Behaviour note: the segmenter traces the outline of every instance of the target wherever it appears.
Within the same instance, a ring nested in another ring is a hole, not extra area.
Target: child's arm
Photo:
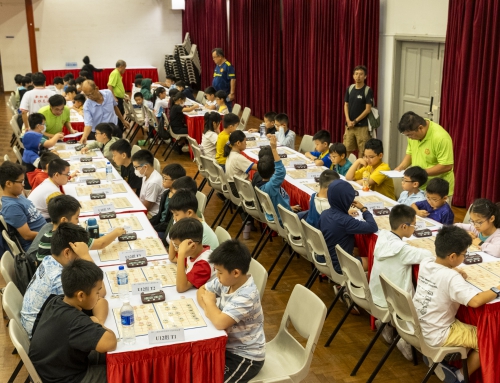
[[[180,245],[177,254],[177,269],[176,284],[177,292],[181,293],[186,291],[193,287],[193,286],[188,280],[186,273],[185,261],[186,257],[186,253],[189,249],[193,249],[196,247],[196,243],[190,240],[184,240]]]
[[[173,244],[174,243],[170,240],[168,254],[169,256],[169,260],[174,263],[177,263],[178,259],[177,256],[177,252],[174,247]]]
[[[474,308],[476,308],[481,306],[497,298],[497,295],[493,292],[490,290],[486,290],[488,291],[481,292],[474,296],[467,304],[467,306]],[[500,289],[500,285],[495,288]]]
[[[283,182],[285,178],[286,174],[286,170],[282,163],[281,159],[277,151],[276,136],[270,136],[270,145],[272,150],[273,156],[275,163],[275,170],[274,174],[270,177],[269,183],[275,188],[279,188]]]
[[[320,154],[319,152],[315,151],[310,151],[312,152],[307,152],[303,154],[307,157],[307,158],[312,160],[316,160]]]
[[[108,302],[107,300],[103,298],[99,298],[99,299],[96,304],[92,310],[93,316],[96,317],[101,325],[104,325],[106,319],[108,314],[109,309]]]
[[[126,234],[126,230],[122,228],[115,228],[113,231],[101,237],[94,240],[91,246],[90,250],[99,250],[103,249],[113,242],[113,241],[121,235]]]
[[[378,231],[378,227],[372,215],[360,202],[355,200],[352,205],[361,210],[364,221],[362,221],[355,219],[351,219],[348,224],[345,231],[349,234],[366,234],[375,233]]]
[[[115,350],[117,345],[117,340],[116,336],[112,330],[106,328],[106,327],[102,326],[106,331],[102,336],[97,345],[95,350],[100,353],[104,353]]]
[[[195,104],[195,105],[190,106],[186,106],[182,108],[182,112],[190,112],[197,108],[199,106]]]
[[[221,330],[227,329],[237,323],[234,319],[224,313],[217,307],[216,302],[216,294],[205,289],[202,296],[200,292],[200,296],[204,303],[204,310],[207,317],[212,323],[216,329]]]
[[[56,133],[51,138],[47,140],[43,143],[43,147],[48,148],[55,146],[58,141],[63,139],[64,138],[64,134],[62,133]]]
[[[358,158],[352,165],[347,172],[345,176],[346,180],[350,180],[350,181],[354,180],[359,179],[356,175],[356,171],[361,167],[361,168],[367,166],[367,165],[366,161],[362,158]]]
[[[197,301],[201,309],[204,311],[206,306],[203,300],[203,296],[206,291],[205,285],[202,285],[197,291]]]
[[[88,152],[92,149],[99,148],[99,143],[96,141],[89,144],[87,144],[87,146],[81,149],[81,153],[84,154]]]
[[[417,215],[421,217],[427,217],[429,214],[430,213],[425,210],[420,210],[420,206],[418,206],[419,202],[415,203],[414,202],[411,206],[416,212]],[[421,202],[423,202],[422,200]]]

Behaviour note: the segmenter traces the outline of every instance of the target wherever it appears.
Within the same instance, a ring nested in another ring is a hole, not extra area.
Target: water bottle
[[[266,136],[266,128],[264,123],[260,124],[260,136],[261,138],[265,138]]]
[[[89,237],[95,239],[100,237],[99,232],[99,225],[97,224],[97,220],[94,218],[89,218],[86,223],[87,223],[87,230],[89,233]]]
[[[125,271],[124,266],[119,266],[119,270],[117,274],[117,282],[119,295],[120,299],[122,302],[129,301],[129,289],[128,274],[126,270]]]
[[[370,172],[366,170],[363,173],[363,186],[362,190],[365,191],[369,191],[370,189],[369,184]]]
[[[128,345],[135,344],[136,340],[135,335],[135,330],[134,325],[135,321],[133,308],[127,298],[124,302],[120,310],[121,323],[122,327],[122,337],[123,343]]]
[[[107,181],[112,181],[113,177],[112,166],[109,161],[106,164],[106,177]]]

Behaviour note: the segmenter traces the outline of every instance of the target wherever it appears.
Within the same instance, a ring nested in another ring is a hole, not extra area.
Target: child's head
[[[250,253],[247,247],[237,240],[233,239],[222,243],[209,255],[209,262],[214,265],[220,283],[224,286],[231,286],[236,285],[241,278],[246,276],[249,270],[251,259]]]
[[[415,210],[411,207],[403,204],[400,204],[392,207],[389,217],[390,224],[392,232],[397,230],[402,237],[410,237],[413,233],[415,229],[416,219],[416,214]]]
[[[321,130],[314,134],[313,139],[315,146],[315,150],[318,152],[322,153],[328,150],[329,146],[331,142],[331,136],[329,132],[325,130]]]
[[[48,172],[48,165],[51,161],[60,157],[56,154],[52,152],[46,151],[40,155],[39,168],[47,172]]]
[[[58,225],[64,222],[68,222],[73,224],[78,225],[79,221],[78,219],[80,212],[81,205],[77,199],[69,195],[58,195],[50,199],[48,203],[48,213],[51,220],[54,225]]]
[[[176,163],[172,163],[165,166],[162,171],[163,181],[163,187],[166,189],[170,189],[172,186],[173,182],[182,177],[186,176],[186,172],[185,168],[181,165]]]
[[[381,140],[372,138],[366,142],[364,152],[364,157],[367,161],[367,165],[374,167],[378,166],[382,162],[383,152],[383,145]]]
[[[144,98],[143,94],[140,92],[136,92],[134,95],[134,99],[137,105],[141,106],[143,104]]]
[[[277,113],[273,111],[269,112],[264,115],[264,122],[266,129],[269,129],[274,127],[275,125],[275,120]]]
[[[24,76],[23,76],[21,80],[21,85],[25,87],[27,87],[30,83],[31,85],[31,81],[32,81],[30,77]]]
[[[144,77],[141,73],[137,73],[134,78],[135,79],[141,79],[141,81]]]
[[[67,184],[70,176],[70,164],[66,161],[60,158],[56,158],[49,163],[48,168],[48,174],[51,179],[55,184],[59,186]]]
[[[46,77],[43,73],[39,72],[35,73],[34,73],[31,78],[34,86],[39,86],[37,87],[45,86],[46,82]]]
[[[81,88],[82,84],[86,81],[86,78],[81,76],[77,78],[76,77],[75,82],[77,89]]]
[[[172,213],[173,217],[176,222],[184,218],[196,218],[196,214],[198,207],[198,201],[195,194],[190,191],[186,189],[180,189],[170,198],[169,203],[169,209]]]
[[[236,130],[239,125],[240,121],[240,119],[236,114],[232,113],[229,113],[223,116],[223,126],[224,130],[228,133],[231,133]]]
[[[336,171],[328,169],[323,171],[320,175],[319,179],[319,183],[320,189],[327,189],[331,182],[340,178],[339,174]]]
[[[204,96],[207,101],[211,101],[211,102],[215,100],[215,97],[216,91],[214,87],[210,86],[211,87],[206,88],[204,92],[205,94]]]
[[[112,157],[113,161],[117,166],[121,166],[127,164],[131,157],[131,152],[132,148],[128,140],[124,139],[121,139],[114,142],[110,147],[112,153]]]
[[[136,175],[141,178],[146,176],[150,174],[154,171],[154,158],[153,154],[149,151],[145,149],[141,149],[134,154],[131,159],[132,160]]]
[[[178,251],[180,245],[184,240],[189,240],[198,244],[198,246],[203,246],[202,242],[203,240],[203,226],[199,219],[193,218],[182,218],[173,225],[169,233],[170,240],[175,250]],[[200,253],[196,248],[191,250],[185,255],[190,256],[194,256]]]
[[[68,222],[64,222],[59,225],[57,229],[53,233],[51,240],[51,254],[64,266],[71,261],[80,257],[71,249],[70,243],[81,242],[87,244],[89,240],[89,233],[81,226]]]
[[[364,82],[366,79],[367,74],[367,70],[366,66],[362,65],[357,65],[353,70],[353,78],[356,83],[364,83]]]
[[[449,183],[445,180],[441,178],[436,177],[436,178],[431,179],[428,183],[426,190],[426,197],[428,202],[433,209],[436,209],[442,206],[447,202],[449,190]]]
[[[56,77],[53,79],[53,83],[56,89],[60,90],[64,88],[64,81],[62,77]]]
[[[63,79],[65,83],[67,83],[74,78],[74,75],[72,73],[68,73],[64,75]]]
[[[220,90],[215,93],[215,100],[217,103],[217,105],[221,106],[225,105],[225,101],[227,97],[227,93],[225,91],[221,90]]]
[[[174,83],[175,85],[176,80],[175,76],[171,75],[167,75],[166,78],[165,82],[167,87],[170,88]]]
[[[76,96],[76,87],[74,86],[68,86],[66,89],[66,99],[69,101],[73,101],[75,96]]]
[[[259,159],[257,166],[258,173],[259,173],[263,180],[268,180],[271,178],[275,171],[275,167],[274,158],[271,156],[263,156],[263,157]]]
[[[345,145],[342,143],[337,142],[330,145],[329,151],[330,155],[330,158],[333,164],[336,165],[341,164],[347,157],[347,151]]]
[[[45,130],[45,117],[43,114],[39,113],[33,113],[28,116],[28,122],[30,130],[36,131],[42,134]]]
[[[99,293],[103,285],[103,272],[97,265],[92,262],[80,259],[75,259],[64,267],[61,273],[61,281],[64,294],[66,297],[76,300],[79,307],[86,310],[92,310],[99,299]]]
[[[282,113],[275,115],[275,126],[278,131],[281,127],[282,128],[286,131],[288,129],[289,121],[288,117],[286,114]]]
[[[240,152],[246,149],[246,136],[243,131],[239,130],[236,130],[231,133],[227,144],[225,145],[224,150],[224,157],[228,157],[231,151],[234,150],[238,152]]]
[[[155,98],[164,99],[167,97],[166,89],[163,87],[157,87],[155,91],[155,95],[157,97]]]
[[[450,266],[455,267],[462,263],[467,250],[472,243],[472,239],[468,233],[463,229],[457,226],[451,225],[446,225],[441,228],[438,233],[435,240],[435,248],[436,256],[441,259],[447,259]]]
[[[264,146],[262,146],[259,151],[258,156],[259,160],[264,157],[267,156],[273,157],[272,148],[268,145]]]
[[[95,138],[97,142],[103,143],[108,142],[113,136],[113,130],[114,130],[113,126],[109,123],[99,123],[95,128]]]
[[[173,96],[171,100],[173,104],[178,105],[182,105],[185,103],[186,99],[186,97],[184,93],[178,92]]]
[[[86,100],[85,96],[82,94],[78,94],[74,97],[73,101],[73,105],[74,107],[79,109],[80,108],[83,106]]]
[[[4,161],[0,167],[0,187],[6,192],[12,195],[17,196],[23,193],[24,185],[24,176],[25,170],[23,166],[19,164],[8,161]]]
[[[495,204],[491,201],[487,199],[476,199],[470,209],[470,218],[469,222],[480,232],[488,232],[492,227],[499,228],[500,226],[500,203]]]
[[[24,76],[20,74],[16,74],[14,79],[16,84],[19,85],[21,85],[21,81]]]
[[[175,180],[172,184],[170,188],[170,189],[174,195],[177,191],[182,189],[186,189],[196,196],[197,190],[197,185],[195,180],[188,176],[184,176]]]
[[[79,73],[79,77],[81,77],[85,79],[87,79],[89,77],[89,73],[87,71],[83,70],[82,69]]]
[[[135,88],[136,87],[141,88],[142,84],[142,80],[144,79],[141,78],[136,78],[134,81]],[[135,95],[134,96],[135,98]]]
[[[419,188],[426,183],[428,179],[428,175],[426,171],[422,168],[418,166],[413,166],[406,169],[402,181],[402,189],[406,191],[411,191]]]
[[[184,81],[180,80],[175,83],[177,89],[181,92],[185,89],[186,85]]]
[[[218,132],[220,123],[221,121],[221,115],[218,113],[214,111],[215,112],[209,112],[205,113],[204,118],[204,130],[203,132],[204,134],[210,131]]]

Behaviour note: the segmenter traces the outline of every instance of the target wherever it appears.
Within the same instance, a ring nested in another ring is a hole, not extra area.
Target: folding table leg
[[[355,305],[354,301],[352,301],[346,312],[334,330],[331,335],[328,339],[325,345],[325,347],[329,347],[331,343],[343,324],[347,318],[350,314],[351,310],[353,309]]]
[[[363,353],[361,357],[349,376],[355,376],[357,372],[368,355],[376,341],[379,337],[384,329],[387,325],[387,323],[382,323],[375,335]]]

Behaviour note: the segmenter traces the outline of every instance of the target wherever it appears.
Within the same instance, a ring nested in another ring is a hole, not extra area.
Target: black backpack
[[[16,285],[23,297],[31,280],[36,271],[38,264],[36,258],[36,254],[34,258],[25,253],[23,252],[14,257],[15,263]]]

